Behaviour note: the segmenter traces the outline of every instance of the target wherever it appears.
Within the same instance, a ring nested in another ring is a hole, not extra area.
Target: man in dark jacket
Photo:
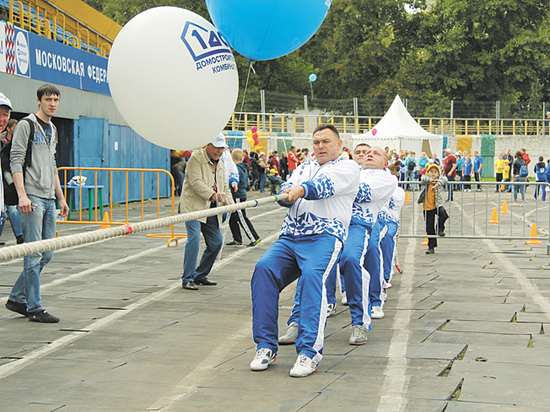
[[[255,246],[261,241],[251,222],[246,215],[246,210],[242,209],[234,212],[231,215],[229,224],[234,240],[226,245],[233,245],[238,246],[242,245],[242,238],[239,225],[242,227],[250,241],[249,246]],[[233,160],[237,166],[239,177],[238,189],[232,193],[235,203],[245,202],[247,199],[247,194],[246,189],[248,180],[247,165],[242,162],[243,158],[243,151],[237,148],[233,150],[232,155]]]

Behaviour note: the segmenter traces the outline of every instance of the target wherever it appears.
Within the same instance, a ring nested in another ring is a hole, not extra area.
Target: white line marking
[[[87,330],[90,332],[74,332],[57,339],[49,344],[26,354],[22,358],[0,366],[0,379],[5,378],[28,366],[37,360],[69,344],[102,328],[130,313],[152,302],[163,298],[181,287],[181,282],[178,280],[160,291],[154,293],[123,308],[124,310],[113,312],[112,314],[98,320],[83,328],[83,330]],[[220,262],[222,266],[230,263],[236,258],[247,252],[252,251],[254,248],[246,248],[236,252]],[[266,242],[279,235],[278,231],[264,239]],[[225,343],[219,346],[222,348],[220,353],[226,351]],[[246,332],[241,332],[245,327],[244,325],[238,332],[244,335]],[[246,327],[250,328],[249,322]],[[249,328],[248,334],[251,333]],[[196,367],[194,371],[198,371]]]
[[[377,410],[380,412],[396,412],[404,410],[406,401],[405,396],[407,392],[410,377],[406,375],[406,370],[408,362],[406,357],[408,345],[411,333],[408,328],[411,314],[413,276],[415,272],[414,261],[414,256],[417,240],[413,238],[409,238],[405,259],[404,270],[399,288],[399,296],[397,305],[397,309],[392,326],[393,333],[388,352],[388,362],[384,372],[385,377],[381,392],[381,396]]]
[[[251,319],[242,324],[238,331],[229,338],[230,345],[226,339],[212,351],[212,352],[175,386],[171,389],[167,395],[159,399],[151,406],[147,410],[170,412],[174,404],[195,392],[202,383],[207,380],[217,371],[213,367],[226,359],[228,353],[234,350],[234,347],[239,339],[251,336]],[[247,247],[233,254],[219,262],[220,267],[228,264],[240,256],[254,248]],[[266,238],[262,241],[269,242],[280,235],[279,230]]]

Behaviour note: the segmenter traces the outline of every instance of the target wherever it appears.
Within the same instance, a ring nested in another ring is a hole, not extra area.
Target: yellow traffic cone
[[[409,197],[408,191],[406,191],[404,203],[410,203],[411,201]]]
[[[102,222],[103,222],[101,228],[99,229],[106,229],[111,227],[110,225],[110,221],[108,212],[105,212],[104,215]]]
[[[498,208],[494,207],[491,219],[489,222],[490,223],[500,223],[499,219],[498,221],[498,216],[497,209]]]
[[[533,223],[530,235],[530,239],[526,242],[526,245],[540,245],[543,243],[538,239],[537,234],[536,223]]]
[[[507,203],[505,199],[503,202],[502,209],[500,213],[503,214],[510,214],[510,212],[507,207]]]

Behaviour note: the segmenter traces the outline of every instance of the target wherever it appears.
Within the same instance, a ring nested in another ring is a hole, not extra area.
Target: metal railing
[[[344,116],[293,114],[234,112],[226,126],[226,130],[236,130],[245,131],[255,125],[259,130],[271,133],[310,133],[319,123],[331,123],[342,133],[360,134],[369,131],[381,120],[381,116]],[[459,135],[518,135],[531,136],[549,134],[549,120],[539,119],[482,119],[416,118],[415,120],[428,132],[436,134]]]
[[[447,201],[443,204],[449,216],[445,226],[445,238],[466,239],[532,240],[539,240],[543,239],[547,241],[547,254],[550,254],[550,188],[550,184],[543,182],[498,182],[498,186],[503,186],[513,191],[496,193],[497,182],[456,181],[451,183],[456,187],[463,187],[459,190],[453,190],[453,201]],[[401,218],[402,226],[400,237],[416,238],[439,237],[426,235],[425,223],[416,224],[417,216],[422,217],[422,204],[418,204],[417,201],[421,186],[418,181],[400,181],[399,185],[407,189],[406,202],[402,210]],[[514,203],[514,187],[518,188],[517,196],[518,202]],[[525,187],[525,201],[521,197],[520,187]],[[447,190],[443,195],[444,199],[449,199],[448,183]],[[533,199],[534,192],[538,187],[538,197]],[[471,192],[465,192],[464,187],[471,186]],[[543,202],[543,190],[549,198]],[[482,191],[477,191],[478,185]]]
[[[175,182],[173,177],[168,171],[161,169],[100,168],[78,167],[59,167],[58,170],[62,181],[66,182],[70,181],[69,174],[73,174],[82,180],[83,172],[90,177],[93,172],[93,179],[94,183],[83,190],[83,186],[69,186],[65,185],[63,189],[65,198],[67,199],[68,190],[74,190],[79,195],[75,199],[78,216],[77,220],[65,218],[57,223],[74,224],[92,224],[105,226],[114,225],[128,225],[130,221],[129,207],[131,202],[129,195],[129,191],[130,173],[139,173],[140,177],[140,216],[141,222],[145,221],[144,211],[145,207],[144,186],[144,180],[145,173],[154,173],[156,176],[156,216],[159,220],[161,211],[160,199],[161,175],[166,175],[170,180],[171,217],[175,215]],[[115,192],[119,192],[119,188],[115,191],[113,183],[113,173],[123,173],[125,185],[124,189],[125,199],[123,203],[125,210],[125,217],[123,221],[117,221],[113,220],[113,209],[114,207],[113,196]],[[98,210],[102,209],[104,204],[99,204],[99,198],[104,197],[99,195],[103,188],[98,182],[98,174],[108,172],[108,204],[108,219],[106,213],[98,218]],[[83,203],[82,205],[83,193],[89,189],[94,194],[94,200],[90,203],[94,210],[89,215],[93,219],[87,220],[83,220]],[[186,237],[186,234],[175,234],[174,225],[171,225],[171,233],[167,234],[156,234],[146,235],[149,237],[164,238],[168,238],[168,247],[173,240],[178,245],[178,239]]]
[[[47,3],[34,0],[13,0],[9,6],[9,23],[28,31],[53,40],[105,57],[109,55],[112,43],[96,32],[86,27],[80,22],[71,16],[62,12],[53,6]]]

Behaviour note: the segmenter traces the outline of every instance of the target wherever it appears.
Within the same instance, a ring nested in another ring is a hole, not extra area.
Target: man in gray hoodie
[[[69,210],[62,191],[58,175],[55,157],[56,145],[58,139],[56,127],[51,123],[51,119],[55,114],[59,105],[60,91],[53,85],[45,84],[37,89],[38,112],[21,120],[15,128],[10,157],[10,166],[19,200],[19,207],[25,240],[31,242],[56,237],[56,214],[55,197],[58,197],[62,217],[67,216]],[[60,322],[58,318],[46,312],[41,305],[40,286],[40,273],[53,256],[53,251],[29,255],[24,258],[24,267],[9,296],[6,308],[28,317],[31,321],[47,323]],[[30,163],[26,162],[26,156],[30,149]]]

